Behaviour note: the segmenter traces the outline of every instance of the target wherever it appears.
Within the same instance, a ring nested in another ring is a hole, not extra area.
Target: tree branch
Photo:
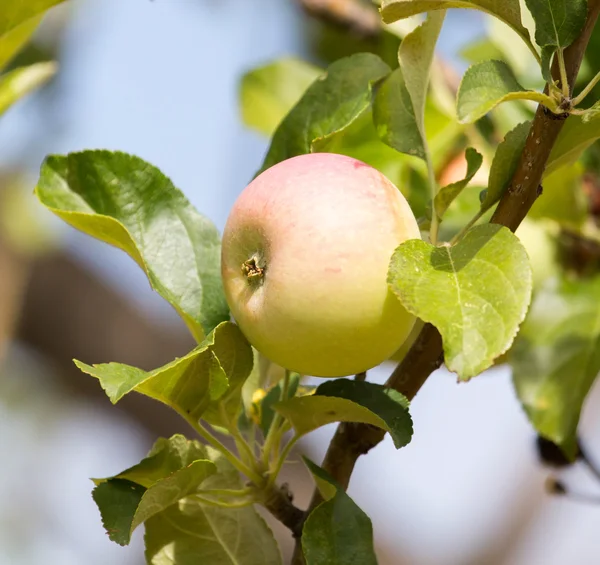
[[[490,222],[503,225],[514,231],[525,217],[541,192],[542,177],[548,159],[555,142],[565,122],[566,116],[554,116],[539,105],[519,164],[507,191],[502,198]],[[425,325],[407,355],[394,371],[386,384],[402,393],[410,400],[415,396],[432,372],[441,366],[443,359],[442,341],[439,332],[430,323]],[[341,423],[336,430],[322,464],[323,468],[345,488],[348,486],[352,472],[358,458],[377,445],[385,435],[383,431],[364,424]],[[588,4],[588,17],[584,28],[578,39],[564,52],[568,80],[572,88],[580,68],[586,48],[600,12],[600,0],[590,0]],[[299,538],[297,539],[293,565],[302,565],[304,561]],[[323,500],[316,489],[305,517]],[[557,76],[555,67],[553,75]]]
[[[306,12],[313,16],[342,28],[347,29],[356,34],[362,37],[371,38],[377,37],[381,32],[382,28],[381,20],[377,11],[374,7],[365,3],[360,0],[298,0],[300,4]]]
[[[275,487],[266,494],[262,503],[269,512],[278,520],[288,528],[297,540],[301,535],[302,527],[306,513],[293,504],[293,496],[285,482],[279,487]]]

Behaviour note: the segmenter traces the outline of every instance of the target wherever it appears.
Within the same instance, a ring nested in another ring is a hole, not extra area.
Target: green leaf
[[[148,488],[158,481],[187,466],[198,460],[207,458],[205,446],[194,440],[189,440],[181,434],[176,434],[169,438],[159,438],[145,458],[137,464],[112,477],[100,479],[92,479],[95,484],[99,485],[111,479],[123,479]]]
[[[0,35],[0,70],[4,67],[21,49],[29,40],[37,28],[42,18],[40,15],[32,18],[13,28],[3,35]]]
[[[75,360],[76,365],[84,372],[99,379],[101,385],[112,402],[116,403],[125,395],[134,390],[169,406],[186,418],[199,419],[214,402],[224,402],[231,396],[240,396],[242,384],[252,370],[252,349],[237,326],[229,322],[223,322],[211,333],[207,339],[187,355],[159,368],[149,372],[123,364],[112,363],[90,366]]]
[[[398,54],[400,66],[404,79],[405,86],[410,96],[417,125],[424,140],[425,138],[425,109],[431,65],[433,61],[436,43],[445,17],[445,11],[428,14],[426,21],[405,37],[400,46]]]
[[[440,189],[434,200],[434,208],[439,218],[442,218],[447,209],[455,199],[469,183],[478,171],[483,163],[483,159],[482,155],[472,148],[466,148],[465,156],[467,163],[467,171],[464,179],[445,186]]]
[[[542,47],[540,55],[541,55],[541,65],[542,75],[545,81],[549,84],[553,82],[553,76],[552,78],[551,68],[552,58],[556,51],[556,48],[552,46],[546,46]]]
[[[103,523],[111,540],[126,546],[130,541],[133,531],[141,524],[153,516],[161,512],[181,499],[195,492],[205,479],[216,472],[216,467],[212,461],[204,460],[198,460],[155,483],[146,489],[135,483],[122,479],[110,479],[98,485],[93,492],[93,497],[99,508],[103,517]]]
[[[580,157],[584,151],[600,138],[600,119],[594,119],[586,122],[583,116],[571,115],[566,121],[553,147],[545,171],[545,175],[549,175],[562,167],[570,165],[576,162]]]
[[[108,534],[110,540],[123,546],[129,544],[131,536],[131,526],[135,513],[146,490],[145,488],[127,480],[116,479],[108,483],[104,483],[94,489],[92,496],[100,511],[103,526]]]
[[[147,457],[138,464],[113,477],[93,480],[96,486],[93,492],[93,497],[100,510],[104,526],[111,540],[122,545],[127,545],[135,528],[149,518],[167,508],[182,498],[196,491],[205,479],[217,472],[217,467],[208,457],[206,450],[198,441],[188,441],[184,436],[176,435],[168,439],[160,438],[155,444]]]
[[[563,281],[554,287],[547,286],[537,294],[530,311],[511,352],[511,363],[513,370],[513,378],[517,393],[533,425],[540,434],[560,446],[568,457],[574,459],[577,449],[576,433],[582,405],[600,369],[600,277],[589,280]]]
[[[460,49],[459,53],[461,57],[471,64],[480,63],[486,60],[493,59],[500,60],[506,55],[501,48],[495,42],[488,38],[484,37],[475,40]]]
[[[275,409],[290,421],[299,436],[333,422],[355,422],[371,424],[389,432],[397,449],[409,444],[412,434],[412,422],[408,410],[408,402],[404,396],[394,390],[373,383],[342,379],[337,379],[323,383],[317,388],[314,395],[293,398],[275,405]]]
[[[320,482],[329,482],[335,489],[335,494],[312,511],[303,526],[302,539],[302,547],[307,565],[377,565],[377,560],[374,549],[372,524],[369,518],[331,477],[322,469],[304,457],[305,462],[311,471]]]
[[[384,143],[400,152],[426,160],[426,152],[425,143],[417,122],[410,96],[405,84],[402,71],[399,67],[389,75],[376,94],[373,109],[373,119],[379,136]]]
[[[274,405],[281,401],[283,382],[281,381],[269,390],[260,403],[260,423],[259,425],[266,438],[275,414]],[[300,380],[300,375],[295,373],[290,376],[287,398],[293,398],[296,394]]]
[[[167,565],[193,563],[207,565],[281,565],[282,561],[278,547],[272,533],[262,518],[253,507],[236,508],[219,508],[205,505],[189,496],[149,519],[145,524],[146,561],[150,565]],[[242,487],[239,475],[219,453],[207,446],[206,451],[209,457],[217,466],[217,473],[211,476],[202,483],[202,489],[238,489]]]
[[[399,49],[399,57],[400,67],[393,72],[383,84],[376,96],[373,109],[373,116],[379,137],[388,145],[400,152],[416,156],[424,160],[428,158],[427,143],[425,133],[425,107],[429,82],[429,77],[436,41],[442,26],[445,14],[443,13],[429,15],[427,20],[404,38]]]
[[[3,0],[0,12],[0,38],[29,20],[43,14],[52,7],[62,2],[64,0]]]
[[[529,34],[527,30],[522,24],[519,0],[383,0],[381,4],[381,14],[385,23],[391,23],[420,13],[453,8],[467,8],[480,10],[495,16],[510,26],[527,42],[529,41]]]
[[[400,245],[393,255],[388,276],[388,283],[406,309],[426,322],[432,323],[441,333],[444,345],[445,363],[449,370],[456,372],[461,380],[468,380],[490,367],[494,360],[508,350],[527,311],[532,289],[532,273],[527,253],[516,236],[506,228],[492,224],[473,227],[455,246],[436,247],[420,240],[409,240]]]
[[[302,459],[306,466],[313,476],[317,489],[325,501],[329,500],[335,496],[340,486],[324,469],[316,464],[307,457],[302,454]]]
[[[360,53],[337,61],[330,66],[326,72],[311,85],[296,105],[285,118],[276,131],[261,170],[265,170],[279,162],[297,155],[318,151],[318,144],[346,128],[364,112],[371,104],[373,85],[389,74],[390,69],[378,56],[368,53]]]
[[[528,135],[531,128],[531,122],[525,122],[518,125],[506,135],[503,141],[498,145],[490,170],[488,188],[485,192],[481,205],[482,210],[486,211],[499,201],[508,187],[519,163],[525,144]]]
[[[139,158],[119,152],[99,151],[86,151],[65,156],[49,156],[43,164],[36,193],[41,202],[63,220],[80,230],[127,252],[146,273],[152,287],[176,309],[199,342],[216,326],[230,317],[223,291],[220,270],[220,237],[214,225],[196,211],[180,191],[156,168]]]
[[[578,36],[582,30],[587,17],[587,0],[525,0],[528,7],[535,21],[536,26],[535,39],[537,44],[541,47],[552,46],[558,48],[564,48],[571,44]]]
[[[577,163],[569,167],[564,167],[543,179],[543,195],[536,200],[528,215],[532,218],[550,218],[563,226],[576,229],[582,226],[588,216],[588,202],[584,191],[582,179],[584,171],[582,165]]]
[[[284,58],[253,70],[242,76],[240,91],[240,101],[243,121],[247,125],[268,136],[272,135],[277,127],[311,84],[323,73],[322,69],[295,58]]]
[[[25,67],[18,68],[0,76],[0,115],[2,115],[9,107],[27,94],[36,89],[48,81],[56,72],[57,68],[55,63],[51,62],[45,62],[43,63],[38,63]]]
[[[375,127],[372,109],[368,109],[343,131],[323,143],[318,144],[321,151],[346,155],[359,160],[377,169],[393,182],[407,197],[414,187],[407,182],[402,182],[408,171],[410,158],[400,154],[381,140]]]
[[[557,110],[557,102],[548,95],[538,92],[524,89],[518,82],[509,66],[502,61],[491,60],[476,64],[470,67],[465,74],[460,85],[457,97],[457,113],[460,123],[472,123],[484,116],[500,103],[513,100],[530,100],[543,104],[552,110]]]
[[[598,101],[588,109],[582,115],[582,122],[587,123],[594,120],[600,118],[600,101]]]

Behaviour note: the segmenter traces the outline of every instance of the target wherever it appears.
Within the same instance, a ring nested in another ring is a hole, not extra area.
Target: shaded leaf
[[[589,280],[562,281],[554,287],[548,286],[538,293],[511,352],[510,362],[513,369],[513,379],[517,393],[529,418],[539,434],[560,446],[568,457],[573,460],[577,452],[576,434],[581,410],[586,397],[600,369],[600,277]]]
[[[553,79],[551,71],[552,58],[556,51],[556,48],[552,46],[546,46],[541,49],[541,65],[542,75],[545,81],[549,84],[553,82]]]
[[[430,71],[433,61],[436,43],[445,17],[445,11],[429,13],[427,19],[413,31],[404,38],[399,48],[398,55],[400,66],[404,79],[405,86],[410,96],[417,125],[424,140],[425,138],[425,106],[430,77]]]
[[[407,174],[410,158],[400,154],[381,140],[376,129],[372,109],[368,109],[343,131],[318,146],[320,151],[346,155],[368,164],[381,172],[388,178],[407,196],[415,188],[410,183],[403,181]],[[377,98],[383,86],[378,89]]]
[[[296,58],[284,58],[261,67],[251,70],[242,77],[240,89],[240,98],[242,117],[245,124],[270,137],[286,115],[298,101],[310,85],[322,74],[323,70]]]
[[[291,398],[287,401],[275,404],[274,408],[290,421],[299,436],[333,422],[359,422],[373,425],[389,432],[397,449],[409,444],[412,434],[412,422],[408,409],[408,402],[404,396],[395,391],[373,383],[342,379],[337,379],[323,383],[317,388],[314,395]]]
[[[205,505],[196,499],[187,497],[149,519],[145,524],[146,561],[150,565],[167,565],[191,563],[201,563],[205,565],[281,565],[282,561],[278,546],[271,531],[262,518],[253,507],[236,508],[221,508]],[[207,457],[217,465],[217,473],[211,476],[202,483],[202,489],[240,489],[242,485],[239,475],[223,457],[213,449],[206,447]]]
[[[0,35],[0,70],[15,56],[28,41],[37,28],[42,18],[40,15],[27,20],[12,29],[3,35]]]
[[[535,21],[536,26],[535,39],[537,44],[541,47],[551,46],[558,48],[563,48],[568,46],[577,38],[584,26],[587,16],[587,0],[525,0],[528,7]]]
[[[545,171],[545,175],[549,175],[560,168],[575,163],[581,156],[584,151],[600,138],[600,119],[584,120],[584,116],[571,115],[566,121],[552,149]]]
[[[466,149],[465,156],[467,163],[467,169],[465,178],[445,186],[440,189],[434,200],[434,209],[440,219],[454,200],[470,182],[480,168],[483,162],[483,156],[474,149],[470,147]]]
[[[93,497],[99,508],[105,528],[111,540],[123,545],[127,545],[135,528],[151,516],[163,510],[194,491],[209,476],[217,472],[215,464],[207,459],[207,451],[199,442],[187,440],[184,436],[177,434],[168,439],[159,438],[146,458],[136,465],[112,477],[94,480],[96,487],[93,492]]]
[[[377,94],[374,104],[373,115],[379,137],[388,145],[400,152],[419,157],[424,160],[428,159],[427,142],[425,132],[425,109],[430,72],[435,46],[444,18],[444,12],[429,15],[427,20],[406,36],[401,43],[398,54],[400,65],[386,80]]]
[[[108,483],[104,483],[94,489],[92,496],[100,511],[103,525],[111,540],[123,546],[128,545],[131,535],[131,524],[136,511],[146,490],[144,487],[127,480],[116,479]]]
[[[385,23],[390,23],[410,16],[429,11],[456,8],[468,8],[480,10],[496,16],[510,26],[525,40],[529,41],[529,34],[526,28],[522,25],[520,4],[518,0],[383,0],[381,4],[381,13]]]
[[[312,511],[303,527],[302,538],[302,547],[307,565],[378,565],[374,549],[372,524],[369,518],[331,477],[321,468],[304,457],[305,462],[317,481],[323,483],[328,482],[335,490],[335,494]]]
[[[36,89],[48,81],[57,71],[56,63],[50,62],[43,63],[38,63],[25,67],[18,68],[0,76],[0,115],[4,113],[9,107],[27,94]]]
[[[502,61],[491,60],[476,64],[469,68],[462,79],[457,96],[457,114],[460,121],[464,123],[474,122],[482,117],[500,103],[513,100],[529,100],[541,103],[553,110],[557,110],[557,102],[548,95],[538,92],[524,89],[518,82],[509,66]]]
[[[390,69],[378,56],[368,53],[360,53],[334,62],[324,74],[312,84],[276,130],[261,170],[261,172],[281,161],[298,155],[318,151],[317,144],[343,130],[355,120],[371,105],[372,89],[374,84],[389,74]]]
[[[302,455],[302,459],[305,464],[312,475],[319,492],[325,501],[329,500],[334,497],[340,487],[340,485],[321,467],[317,465],[306,456]]]
[[[76,365],[84,372],[99,379],[101,385],[113,403],[117,402],[125,395],[132,391],[143,394],[166,404],[187,418],[199,419],[214,401],[223,401],[231,394],[241,395],[240,388],[252,369],[252,349],[237,326],[229,322],[224,322],[215,329],[206,340],[187,355],[153,371],[147,372],[137,368],[117,363],[100,364],[92,366],[76,361]]]
[[[482,210],[487,210],[499,201],[508,187],[519,163],[531,126],[531,122],[526,122],[517,125],[514,129],[507,133],[503,141],[498,145],[490,170],[488,186],[481,203]]]
[[[426,154],[425,143],[417,122],[410,96],[405,84],[401,68],[392,72],[379,89],[376,95],[373,107],[373,118],[379,136],[383,142],[400,152],[426,160]]]
[[[543,195],[536,200],[528,215],[532,218],[549,218],[559,223],[563,226],[577,229],[585,222],[588,212],[588,203],[583,186],[583,167],[577,163],[569,167],[564,167],[545,177],[543,183]]]
[[[547,280],[555,276],[562,270],[559,261],[559,254],[556,235],[557,227],[552,223],[534,220],[528,215],[520,224],[515,233],[525,248],[530,260],[532,271],[532,277],[534,293],[545,284]]]
[[[205,447],[196,440],[189,440],[181,434],[176,434],[169,438],[159,438],[154,444],[148,455],[137,464],[112,477],[91,480],[97,485],[111,479],[123,479],[148,488],[158,481],[187,466],[193,462],[207,457]]]
[[[454,247],[435,247],[421,240],[410,240],[400,245],[393,255],[388,276],[388,284],[407,310],[425,321],[433,324],[440,332],[443,338],[445,362],[449,370],[456,372],[461,380],[467,380],[491,366],[493,360],[508,350],[527,311],[532,290],[532,274],[527,254],[517,237],[506,228],[492,224],[473,227]]]
[[[274,405],[281,401],[283,382],[281,381],[269,390],[259,404],[259,426],[266,437],[269,430],[275,414]],[[300,375],[295,373],[290,376],[287,398],[293,398],[296,394],[300,380]]]
[[[103,522],[111,540],[126,546],[130,541],[133,531],[141,524],[153,516],[165,510],[182,498],[194,493],[207,477],[216,473],[216,467],[212,461],[204,460],[198,460],[151,485],[147,489],[133,482],[123,479],[109,479],[96,487],[93,492],[93,496],[102,514]]]

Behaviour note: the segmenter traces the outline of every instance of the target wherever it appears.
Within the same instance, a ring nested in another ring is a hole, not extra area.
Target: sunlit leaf
[[[388,276],[388,284],[408,311],[437,327],[443,338],[445,362],[449,370],[456,372],[461,380],[467,380],[491,366],[494,360],[508,350],[525,315],[529,304],[532,286],[532,274],[527,254],[517,237],[506,228],[492,224],[473,227],[455,246],[436,247],[420,240],[410,240],[400,245],[393,255]]]
[[[3,0],[0,12],[0,39],[7,34],[31,19],[42,15],[53,6],[59,4],[64,0]]]
[[[502,61],[491,60],[473,65],[468,69],[463,78],[457,96],[457,112],[459,120],[464,123],[474,122],[485,115],[500,103],[515,100],[529,100],[543,104],[553,110],[557,110],[557,102],[549,96],[543,93],[525,89],[519,84],[510,68]]]
[[[44,62],[18,68],[0,76],[0,115],[4,113],[10,106],[29,93],[47,82],[57,72],[57,67],[55,63],[51,62]]]
[[[228,308],[223,292],[220,271],[220,237],[214,225],[198,213],[179,190],[155,167],[137,157],[118,152],[100,151],[86,151],[65,156],[50,156],[43,163],[36,193],[42,203],[63,220],[80,230],[127,252],[146,273],[153,288],[174,307],[184,320],[197,340],[201,341],[215,326],[229,318]]]
[[[76,360],[76,365],[84,372],[99,379],[101,385],[113,403],[117,402],[125,395],[133,391],[143,394],[168,405],[187,418],[199,419],[215,401],[224,402],[231,395],[241,396],[241,387],[252,368],[252,352],[250,346],[237,326],[229,322],[223,322],[199,346],[185,356],[150,372],[119,363],[109,363],[90,366]]]
[[[381,11],[384,22],[389,23],[424,12],[454,8],[467,8],[480,10],[496,16],[515,30],[523,39],[528,40],[529,34],[526,28],[522,25],[521,10],[519,0],[382,0]]]

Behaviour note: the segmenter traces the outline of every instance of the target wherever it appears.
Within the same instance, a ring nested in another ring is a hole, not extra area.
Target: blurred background
[[[74,369],[72,357],[91,363],[119,361],[151,370],[187,352],[194,343],[179,319],[150,288],[142,271],[126,255],[56,222],[32,197],[38,170],[45,155],[94,148],[120,149],[137,155],[161,168],[198,208],[222,229],[233,201],[260,166],[269,139],[242,125],[238,90],[243,72],[285,56],[296,56],[321,66],[355,50],[370,50],[394,58],[398,42],[375,24],[356,29],[344,21],[333,24],[321,15],[305,13],[299,0],[73,0],[50,11],[32,43],[12,65],[34,60],[57,59],[61,70],[50,84],[12,107],[0,120],[0,447],[2,455],[0,490],[0,565],[42,564],[143,564],[142,531],[137,531],[131,546],[124,549],[108,541],[91,495],[91,477],[110,476],[142,458],[158,436],[192,432],[163,406],[141,397],[127,397],[113,407],[95,381]],[[389,439],[359,461],[349,492],[373,520],[380,565],[595,565],[600,563],[600,506],[545,494],[544,482],[550,471],[538,463],[533,432],[514,395],[508,369],[498,366],[465,386],[440,369],[413,401],[414,442],[397,453]],[[474,55],[462,48],[490,32],[490,22],[478,12],[449,11],[439,46],[448,83],[452,83]],[[600,390],[590,396],[583,418],[583,439],[592,458],[600,459]],[[305,505],[313,485],[302,464],[292,462],[284,473],[301,506]],[[600,500],[600,483],[583,467],[563,472],[565,483]],[[318,461],[324,453],[333,427],[312,434],[299,448]],[[274,523],[286,555],[291,545],[287,531]],[[373,379],[383,382],[392,365],[373,370]]]

